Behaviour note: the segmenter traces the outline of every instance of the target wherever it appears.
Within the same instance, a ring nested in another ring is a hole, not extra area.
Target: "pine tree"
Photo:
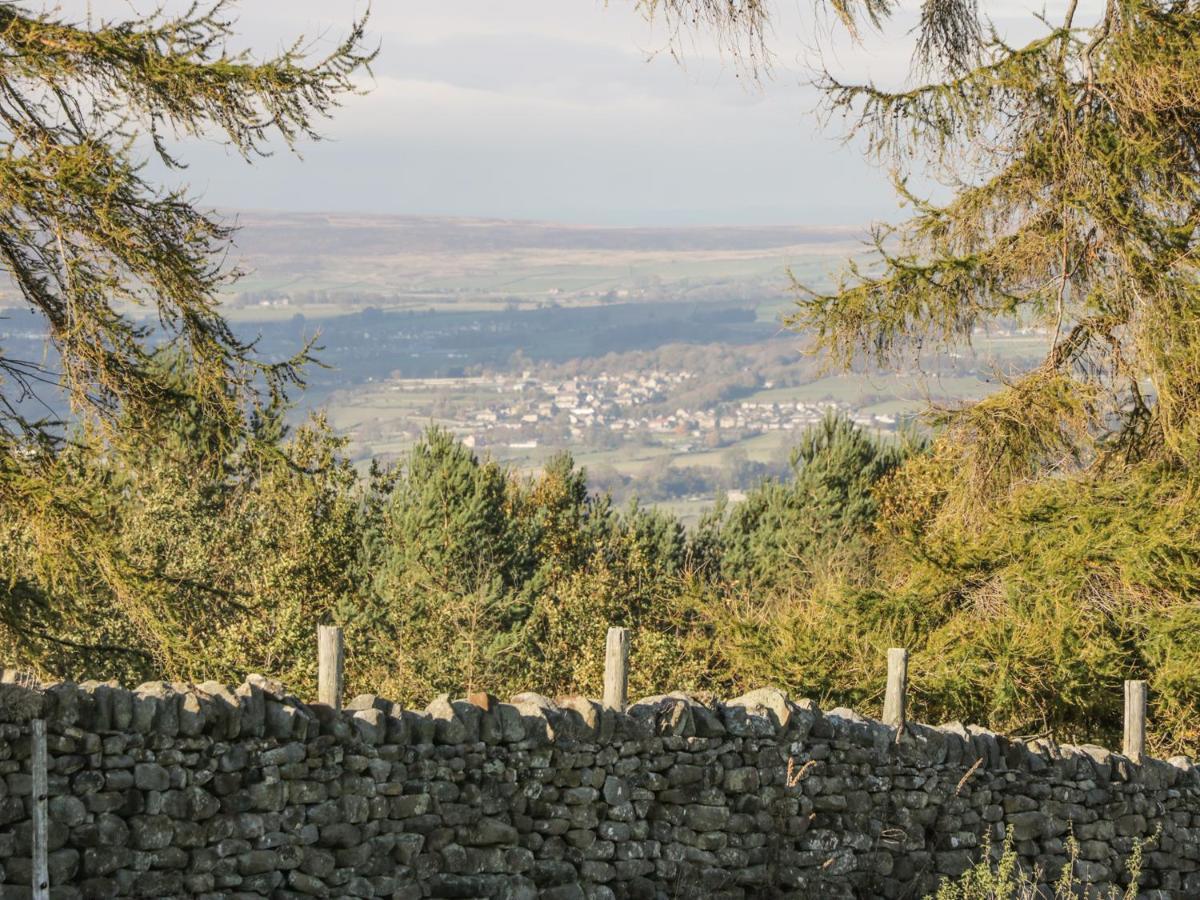
[[[720,51],[729,55],[746,71],[755,76],[771,67],[773,55],[769,40],[775,3],[770,0],[633,0],[635,8],[651,21],[664,23],[672,53],[683,53],[683,37],[699,32],[714,42]],[[980,39],[977,0],[925,0],[922,5],[916,52],[917,62],[963,66],[977,47]],[[896,11],[896,4],[891,0],[818,0],[813,5],[819,11],[829,11],[851,36],[858,37],[863,26],[878,27]]]
[[[906,455],[907,447],[874,439],[843,416],[829,413],[821,423],[806,430],[790,456],[794,477],[787,481],[765,480],[748,493],[745,501],[733,507],[720,532],[722,572],[733,581],[763,586],[801,583],[817,569],[851,571],[857,582],[869,579],[870,537],[878,506],[873,492],[880,481],[894,471]]]
[[[927,83],[898,91],[822,77],[827,103],[877,160],[893,168],[897,193],[913,210],[906,222],[877,228],[871,258],[850,267],[833,291],[803,291],[792,324],[815,338],[815,351],[837,367],[919,365],[928,355],[969,345],[975,332],[999,320],[1041,327],[1047,345],[1041,364],[1005,378],[1002,390],[978,403],[933,413],[937,436],[929,453],[912,458],[877,486],[880,574],[864,591],[828,591],[826,603],[785,603],[794,626],[754,620],[741,659],[774,658],[798,671],[826,652],[813,633],[872,633],[875,648],[900,640],[915,651],[913,677],[937,711],[1019,731],[1046,730],[1071,740],[1119,731],[1121,678],[1149,678],[1160,748],[1196,746],[1200,648],[1193,631],[1200,539],[1186,512],[1200,500],[1195,466],[1200,450],[1200,144],[1195,137],[1200,116],[1200,10],[1195,3],[1109,0],[1099,13],[1086,13],[1070,0],[1037,38],[1017,47],[976,20],[973,3],[924,2],[915,73]],[[866,668],[844,658],[827,671],[837,678]]]

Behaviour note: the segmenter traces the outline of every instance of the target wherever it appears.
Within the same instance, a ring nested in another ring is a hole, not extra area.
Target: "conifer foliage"
[[[974,329],[1000,317],[1044,325],[1052,336],[1042,366],[1015,379],[1002,396],[949,420],[950,429],[977,448],[970,476],[991,479],[996,487],[1037,471],[1153,459],[1187,466],[1200,450],[1200,273],[1197,267],[1200,87],[1196,72],[1200,12],[1191,4],[1162,4],[1148,0],[1111,0],[1097,21],[1081,22],[1072,3],[1061,24],[1024,46],[1010,47],[994,32],[981,42],[977,63],[949,78],[899,93],[824,78],[830,104],[850,117],[851,132],[865,136],[871,152],[894,165],[899,190],[914,206],[914,215],[898,227],[878,229],[875,264],[852,269],[832,294],[808,293],[792,323],[818,334],[820,349],[847,365],[866,357],[888,365],[900,358],[966,343]],[[913,167],[951,190],[948,200],[925,200],[908,192],[905,182]]]
[[[300,346],[292,359],[266,363],[231,330],[218,309],[218,290],[237,274],[223,265],[232,230],[180,189],[165,189],[149,177],[144,157],[148,151],[170,170],[183,167],[172,146],[180,136],[220,140],[248,161],[268,154],[272,140],[288,147],[317,136],[316,127],[356,85],[374,56],[364,45],[365,19],[351,23],[344,40],[322,52],[300,40],[268,59],[233,50],[235,4],[218,0],[118,21],[73,20],[41,3],[0,3],[0,267],[28,310],[45,326],[49,346],[43,359],[20,359],[0,348],[0,536],[14,546],[0,558],[0,582],[9,588],[0,616],[3,627],[69,648],[123,651],[147,642],[156,619],[173,620],[170,603],[152,614],[163,565],[145,564],[121,545],[114,519],[112,470],[121,454],[146,454],[175,422],[190,421],[194,443],[170,443],[198,482],[227,479],[230,468],[248,465],[265,420],[275,417],[289,388],[298,385],[310,348]],[[142,631],[140,640],[108,642],[83,624],[89,621]],[[54,637],[65,616],[73,623]],[[90,593],[91,608],[78,607]]]
[[[787,680],[789,671],[818,670],[833,694],[873,679],[886,642],[910,646],[917,661],[912,673],[931,712],[988,722],[1008,730],[1095,739],[1094,729],[1118,723],[1121,679],[1148,678],[1158,747],[1195,747],[1200,690],[1200,647],[1191,635],[1200,562],[1200,536],[1185,512],[1200,502],[1196,476],[1200,447],[1200,173],[1199,8],[1195,3],[1115,0],[1089,12],[1068,0],[1027,44],[1011,44],[978,16],[973,3],[923,2],[914,73],[925,83],[898,91],[821,77],[828,107],[893,175],[898,193],[913,211],[907,221],[875,230],[872,257],[848,268],[835,290],[801,292],[792,325],[814,337],[816,352],[837,367],[919,365],[931,353],[960,350],[996,319],[1041,327],[1047,338],[1044,359],[1030,371],[1001,373],[1004,389],[977,403],[931,412],[934,442],[873,485],[872,566],[864,579],[795,580],[760,605],[725,602],[709,619],[721,634],[730,670]],[[870,652],[841,647],[832,661],[827,637],[841,630],[863,635]]]
[[[32,421],[16,407],[18,399],[45,395],[47,384],[61,383],[75,411],[104,420],[127,408],[137,421],[150,416],[172,392],[150,360],[154,351],[132,313],[154,313],[164,334],[185,352],[193,370],[191,393],[209,415],[237,420],[256,378],[263,378],[269,396],[297,380],[297,359],[274,365],[262,364],[230,330],[217,309],[216,291],[232,276],[220,265],[232,231],[179,190],[166,190],[149,180],[139,155],[140,141],[148,140],[160,161],[178,168],[168,141],[179,135],[221,139],[247,160],[268,153],[268,141],[280,139],[289,146],[316,135],[315,122],[332,111],[373,57],[361,45],[365,21],[356,22],[345,40],[322,58],[313,59],[300,42],[269,60],[228,50],[233,36],[232,3],[220,0],[210,5],[194,5],[177,17],[161,12],[125,21],[77,23],[15,3],[0,5],[0,262],[29,307],[44,318],[60,369],[0,354],[4,391],[0,398],[0,439],[9,458],[18,438],[49,438],[46,421]]]

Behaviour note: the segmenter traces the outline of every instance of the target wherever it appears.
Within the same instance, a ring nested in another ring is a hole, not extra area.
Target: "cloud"
[[[907,80],[917,5],[909,1],[882,35],[868,34],[860,45],[824,25],[808,0],[778,0],[772,42],[777,51],[775,70],[760,84],[750,84],[702,38],[684,43],[682,63],[664,51],[668,40],[635,12],[633,0],[375,0],[370,34],[383,45],[371,93],[352,98],[323,129],[330,141],[303,148],[303,164],[285,153],[250,168],[211,144],[188,144],[183,155],[194,163],[187,174],[215,205],[488,215],[603,222],[856,222],[893,215],[896,208],[885,179],[854,152],[837,144],[837,123],[823,131],[813,114],[819,99],[806,82],[818,58],[846,78],[901,84]],[[302,33],[314,38],[317,51],[332,47],[365,4],[359,0],[257,0],[239,5],[239,44],[270,53]],[[1037,27],[1024,0],[1002,0],[986,8],[1008,33],[1029,36]],[[90,0],[97,15],[127,14],[130,0]],[[1091,15],[1099,0],[1082,0],[1080,17]],[[135,8],[150,9],[150,0],[136,0]],[[168,0],[168,9],[178,9],[185,0]]]

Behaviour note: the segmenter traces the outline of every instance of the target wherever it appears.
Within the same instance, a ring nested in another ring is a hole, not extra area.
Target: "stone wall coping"
[[[789,745],[797,755],[816,742],[835,742],[893,751],[898,766],[957,765],[966,768],[1043,773],[1053,768],[1073,779],[1088,767],[1096,783],[1137,782],[1153,789],[1200,783],[1200,767],[1183,755],[1165,761],[1146,757],[1139,765],[1120,754],[1095,745],[1060,744],[1046,738],[1022,740],[956,721],[937,726],[908,722],[901,730],[842,707],[823,712],[812,699],[791,700],[783,690],[765,687],[722,702],[679,692],[642,698],[621,713],[605,709],[597,701],[579,696],[551,698],[527,691],[502,702],[488,694],[472,694],[469,700],[440,695],[423,710],[414,710],[372,694],[357,695],[340,711],[326,705],[302,702],[277,681],[255,674],[235,688],[209,681],[199,684],[149,682],[129,690],[114,682],[55,682],[36,687],[0,683],[0,722],[15,724],[42,717],[54,731],[130,732],[169,737],[206,737],[229,741],[255,737],[286,741],[328,735],[366,745],[477,744],[531,749],[551,745],[606,745],[657,739],[683,739],[685,743],[732,738],[766,739]]]

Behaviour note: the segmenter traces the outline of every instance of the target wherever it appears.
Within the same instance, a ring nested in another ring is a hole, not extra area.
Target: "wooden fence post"
[[[906,701],[908,650],[901,648],[890,648],[888,652],[888,672],[883,714],[883,724],[902,728],[906,721]]]
[[[334,626],[318,626],[318,661],[319,665],[318,680],[318,702],[338,710],[342,708],[344,685],[344,645],[342,628]]]
[[[1147,682],[1140,680],[1125,680],[1124,685],[1124,729],[1123,752],[1132,762],[1140,764],[1143,760],[1145,752],[1147,689]]]
[[[628,659],[630,643],[629,630],[622,627],[610,627],[607,633],[603,704],[604,708],[624,712],[627,701],[628,679]]]
[[[48,900],[50,893],[48,866],[48,773],[46,723],[44,719],[35,719],[31,721],[32,827],[31,843],[32,847],[32,900]]]

